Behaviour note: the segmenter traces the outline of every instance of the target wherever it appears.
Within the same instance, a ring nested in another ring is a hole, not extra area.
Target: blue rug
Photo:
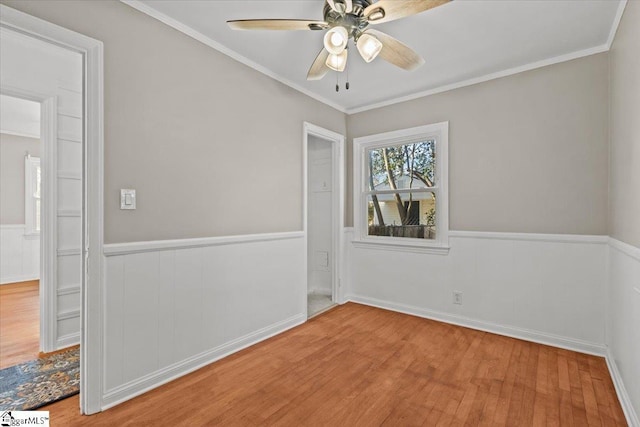
[[[32,410],[79,393],[79,347],[75,348],[14,366],[0,370],[0,410]]]

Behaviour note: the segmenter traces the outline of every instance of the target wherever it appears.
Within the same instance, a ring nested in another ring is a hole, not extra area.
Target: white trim
[[[40,231],[36,229],[35,202],[33,192],[35,183],[34,176],[34,168],[36,171],[39,167],[41,171],[41,177],[43,177],[41,165],[41,158],[27,155],[25,157],[24,169],[25,175],[24,183],[25,217],[25,234],[30,235],[39,235]],[[43,180],[41,179],[41,185]]]
[[[23,275],[19,276],[11,276],[3,278],[0,282],[0,285],[5,285],[28,281],[39,280],[39,279],[38,275]]]
[[[67,256],[81,255],[83,253],[82,252],[81,248],[70,248],[66,249],[58,249],[57,251],[57,255],[58,257]]]
[[[304,240],[304,269],[305,275],[303,296],[307,294],[308,290],[308,182],[308,136],[312,135],[332,144],[332,247],[333,253],[332,260],[333,264],[331,297],[334,303],[343,303],[343,296],[341,280],[342,262],[343,235],[342,231],[344,224],[345,174],[345,136],[308,122],[303,122],[302,173],[303,198],[302,217]],[[305,309],[305,316],[308,316],[306,296],[303,305]]]
[[[72,310],[68,311],[62,312],[57,315],[57,319],[58,321],[71,319],[80,317],[81,313],[80,310]]]
[[[82,137],[78,137],[78,136],[70,132],[66,132],[60,131],[57,136],[58,136],[58,139],[64,140],[66,141],[78,143],[82,143]]]
[[[25,229],[27,225],[23,224],[1,224],[0,227],[0,229],[6,230],[13,229]]]
[[[57,311],[57,299],[55,293],[58,281],[56,252],[58,236],[57,231],[57,221],[55,215],[58,206],[57,183],[55,177],[57,173],[57,97],[50,97],[41,104],[41,141],[43,149],[42,157],[41,184],[41,236],[40,259],[41,280],[40,284],[41,312],[41,335],[40,339],[42,351],[46,352],[56,350],[57,324],[55,318]]]
[[[60,179],[79,180],[83,179],[81,173],[72,172],[64,171],[58,171],[57,178]]]
[[[616,34],[624,12],[628,0],[620,0],[616,13],[613,24],[610,31],[606,45],[608,50],[610,49],[615,39]]]
[[[37,139],[41,138],[39,134],[31,134],[27,132],[13,131],[12,130],[0,129],[0,133],[2,134],[16,136],[21,137],[25,137],[30,138]]]
[[[378,242],[370,240],[356,240],[358,239],[352,241],[353,246],[357,248],[366,249],[392,251],[433,254],[438,255],[448,255],[450,248],[449,246],[434,246],[418,245],[399,243],[395,240],[387,242],[382,241]],[[416,240],[414,239],[406,239],[409,240]]]
[[[102,409],[105,410],[187,374],[223,358],[299,325],[306,321],[306,316],[298,314],[289,318],[248,334],[237,339],[176,363],[123,385],[107,391],[104,396]]]
[[[640,248],[626,243],[611,237],[608,240],[609,246],[630,257],[640,262]]]
[[[434,320],[496,334],[561,348],[593,355],[602,356],[606,355],[606,345],[585,341],[508,325],[504,325],[447,313],[371,298],[354,295],[350,295],[348,300],[357,303]]]
[[[247,235],[227,236],[203,238],[197,238],[170,240],[164,240],[111,244],[107,244],[103,245],[103,252],[106,257],[130,254],[166,250],[182,249],[224,245],[282,240],[302,238],[304,232],[298,231],[294,232],[270,233]]]
[[[74,294],[82,292],[81,291],[81,286],[73,286],[75,287],[70,287],[59,289],[57,290],[57,294],[58,296],[62,296]]]
[[[606,356],[605,358],[610,375],[612,379],[617,396],[628,424],[632,427],[640,427],[640,419],[634,408],[630,397],[628,394],[613,355],[610,349],[607,349]]]
[[[58,338],[56,342],[56,346],[55,351],[59,350],[76,345],[80,343],[80,332],[74,333],[62,336]]]
[[[35,92],[25,88],[19,88],[4,85],[0,87],[0,92],[12,96],[37,102],[41,104],[40,124],[40,140],[43,148],[41,158],[41,231],[37,234],[30,231],[25,223],[25,236],[31,236],[40,235],[40,290],[39,294],[40,314],[40,339],[39,346],[41,351],[48,352],[55,350],[56,346],[57,325],[55,319],[57,302],[55,296],[55,290],[57,286],[57,271],[55,257],[57,241],[57,223],[55,219],[55,214],[57,207],[57,187],[55,178],[57,171],[57,98],[55,94]],[[0,4],[0,26],[22,34],[22,29],[13,27],[7,20],[7,14],[17,12]],[[10,15],[10,22],[14,18],[20,19],[20,12],[16,16]],[[25,203],[26,205],[27,192],[25,184]]]
[[[449,247],[449,206],[448,183],[448,141],[449,121],[360,137],[353,139],[353,175],[354,245],[376,249],[383,249],[386,245],[391,250],[398,250],[446,254]],[[436,138],[436,157],[435,186],[426,190],[434,193],[436,197],[436,240],[377,236],[368,236],[366,220],[366,202],[368,167],[365,163],[365,149],[378,148],[411,142],[419,139]]]
[[[81,210],[58,210],[57,215],[59,217],[80,217],[83,215],[82,214]]]
[[[104,226],[103,215],[103,70],[103,44],[99,41],[0,4],[0,25],[46,41],[82,54],[84,71],[84,115],[84,135],[83,148],[84,156],[83,205],[83,246],[85,253],[83,262],[82,295],[81,355],[80,360],[81,369],[80,404],[82,413],[87,414],[99,412],[102,406],[101,399],[102,382],[103,308],[103,261],[102,250]],[[67,136],[54,134],[62,139]]]
[[[610,240],[607,235],[583,235],[561,234],[525,233],[499,232],[490,232],[464,231],[458,230],[449,232],[449,238],[463,238],[486,239],[507,240],[538,241],[560,243],[570,243],[605,244]]]
[[[202,43],[259,72],[314,99],[335,109],[343,113],[347,113],[345,107],[339,105],[301,86],[294,82],[279,75],[265,67],[259,64],[203,34],[184,24],[168,16],[137,0],[119,0],[123,3],[165,24]]]
[[[59,115],[72,118],[81,119],[82,119],[82,116],[77,114],[77,113],[63,109],[59,109],[58,112]]]

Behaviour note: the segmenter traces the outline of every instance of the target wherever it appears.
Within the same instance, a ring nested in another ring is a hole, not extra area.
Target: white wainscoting
[[[104,372],[103,409],[108,408],[232,353],[306,321],[304,303],[306,299],[304,260],[304,235],[301,231],[260,235],[105,245],[106,265],[105,291]]]
[[[608,266],[609,278],[607,329],[606,338],[608,349],[607,361],[612,375],[618,396],[630,426],[640,427],[640,420],[638,416],[640,412],[640,248],[635,247],[614,239],[610,239],[609,246]]]
[[[40,239],[39,235],[35,235],[25,236],[26,229],[24,224],[17,225],[0,225],[0,285],[5,284],[33,280],[38,280],[40,275]]]
[[[606,265],[607,237],[508,233],[452,232],[450,234],[450,252],[447,256],[440,255],[354,247],[350,247],[351,259],[345,262],[351,266],[348,300],[514,337],[598,355],[605,355],[605,329]],[[453,291],[462,292],[462,305],[453,304]]]

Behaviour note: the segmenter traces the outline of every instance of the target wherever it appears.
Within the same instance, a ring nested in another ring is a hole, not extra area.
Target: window
[[[25,159],[25,215],[26,235],[32,235],[39,234],[41,226],[41,175],[40,158],[28,156]]]
[[[448,172],[448,122],[424,126],[354,139],[354,206],[356,237],[355,244],[383,246],[392,249],[445,253],[448,249]]]

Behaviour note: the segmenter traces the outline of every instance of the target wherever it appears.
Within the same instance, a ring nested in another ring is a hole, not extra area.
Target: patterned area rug
[[[69,350],[57,353],[18,365],[0,370],[0,410],[31,410],[79,393],[79,346]]]

